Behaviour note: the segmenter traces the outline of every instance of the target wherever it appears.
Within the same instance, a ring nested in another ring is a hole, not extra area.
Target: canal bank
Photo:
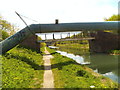
[[[56,45],[58,46],[60,51],[62,51],[76,55],[77,55],[83,58],[84,60],[84,62],[90,62],[89,66],[88,64],[87,66],[92,69],[96,72],[110,78],[111,79],[115,81],[120,83],[120,80],[117,78],[120,78],[120,72],[118,70],[119,67],[119,63],[118,59],[120,56],[120,55],[113,55],[102,53],[90,53],[89,51],[89,47],[86,47],[89,45],[85,44],[87,45],[75,44],[69,44],[71,45],[67,44],[58,44],[60,45]]]
[[[55,57],[51,60],[52,66],[52,70],[54,74],[55,79],[54,77],[55,88],[118,88],[117,83],[114,82],[110,79],[99,74],[95,72],[91,69],[87,67],[85,66],[87,65],[81,65],[77,63],[72,59],[68,58],[65,56],[60,55],[60,54],[55,52],[55,50],[52,50],[48,48],[46,49]]]

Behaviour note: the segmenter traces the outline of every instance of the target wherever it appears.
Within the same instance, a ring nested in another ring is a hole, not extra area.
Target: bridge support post
[[[61,34],[61,40],[62,38],[62,32]]]
[[[45,33],[45,40],[47,40],[47,37]]]
[[[54,34],[53,32],[53,39],[55,39]]]

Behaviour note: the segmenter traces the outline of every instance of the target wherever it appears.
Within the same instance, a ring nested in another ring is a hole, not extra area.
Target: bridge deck
[[[42,40],[37,41],[38,43],[45,42],[50,42],[63,41],[69,41],[82,40],[89,40],[96,39],[94,37],[90,37],[88,38],[75,38],[71,39],[73,38],[65,39],[66,38],[62,39],[54,39]]]

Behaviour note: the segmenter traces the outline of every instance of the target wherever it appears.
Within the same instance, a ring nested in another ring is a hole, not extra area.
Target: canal
[[[76,48],[76,50],[65,48],[61,47],[63,48],[53,47],[49,47],[51,48],[55,48],[53,49],[57,48],[56,49],[56,52],[62,54],[60,55],[66,56],[76,61],[77,63],[82,64],[86,64],[86,66],[87,66],[94,70],[94,72],[96,72],[113,80],[116,82],[119,82],[120,84],[120,80],[119,77],[120,79],[120,74],[118,70],[119,66],[118,65],[119,61],[118,63],[118,57],[119,59],[120,55],[111,55],[107,54],[95,53],[88,53],[88,51],[84,50],[83,51],[78,49],[78,51]]]

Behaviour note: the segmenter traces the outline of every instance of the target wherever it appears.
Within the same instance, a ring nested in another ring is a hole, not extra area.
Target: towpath
[[[54,57],[51,55],[50,54],[47,50],[45,46],[45,55],[43,56],[44,64],[44,75],[43,88],[54,88],[54,78],[51,68],[51,64],[50,59]]]

